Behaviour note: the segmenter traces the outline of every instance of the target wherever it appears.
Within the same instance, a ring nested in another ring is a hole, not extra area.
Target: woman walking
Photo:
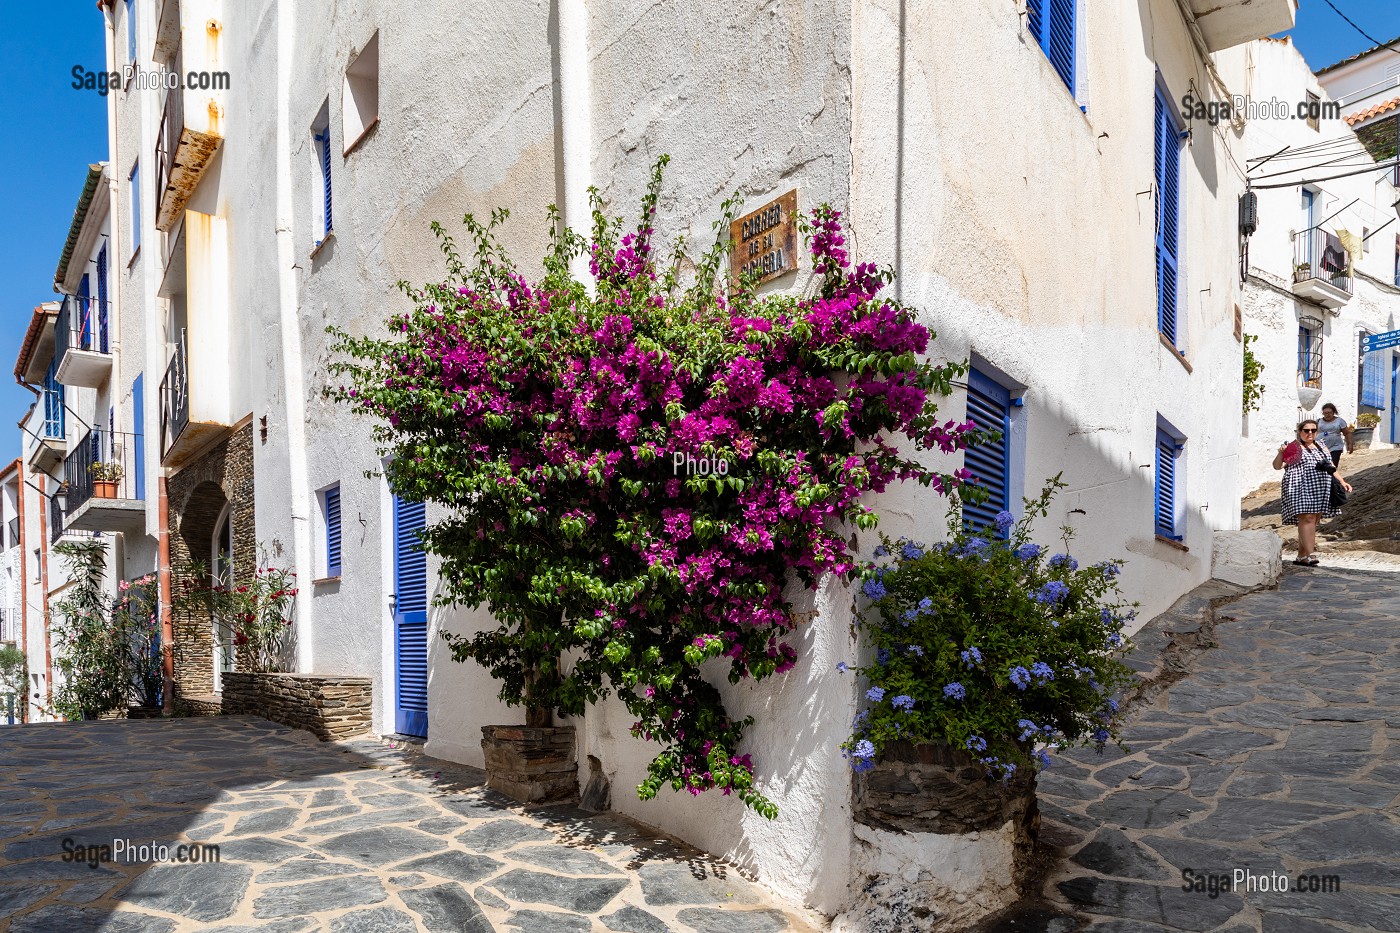
[[[1317,526],[1320,518],[1336,516],[1339,510],[1331,506],[1331,480],[1335,465],[1328,449],[1317,442],[1318,422],[1311,418],[1298,424],[1296,441],[1280,446],[1273,462],[1274,469],[1284,469],[1282,484],[1282,516],[1284,524],[1298,526],[1298,556],[1292,563],[1302,566],[1317,566],[1319,561],[1315,554]],[[1352,487],[1339,477],[1342,487],[1350,494]]]
[[[1334,466],[1339,466],[1343,451],[1349,454],[1353,452],[1353,430],[1346,420],[1340,418],[1336,406],[1331,403],[1325,403],[1322,408],[1322,420],[1318,423],[1319,431],[1318,440],[1330,453]]]

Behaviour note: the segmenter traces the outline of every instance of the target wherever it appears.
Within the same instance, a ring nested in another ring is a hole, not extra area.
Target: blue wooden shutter
[[[1382,353],[1372,351],[1363,355],[1361,398],[1359,404],[1383,410],[1386,406],[1385,378]]]
[[[397,697],[395,714],[396,731],[412,735],[427,735],[427,598],[426,555],[421,546],[419,533],[425,526],[425,512],[423,503],[408,502],[395,495],[394,502],[396,617],[395,624]]]
[[[1156,257],[1158,292],[1159,330],[1173,345],[1177,345],[1178,321],[1180,158],[1180,139],[1170,105],[1159,88],[1155,102],[1155,117],[1154,162],[1157,192],[1156,205]]]
[[[97,289],[98,297],[97,320],[99,339],[98,349],[103,353],[109,353],[108,320],[108,259],[105,243],[97,256]]]
[[[327,576],[334,577],[341,575],[341,515],[340,490],[337,486],[325,492],[325,517],[327,537]]]
[[[1155,534],[1174,540],[1182,540],[1176,529],[1176,460],[1180,447],[1176,440],[1159,428],[1156,437],[1156,478],[1154,494]]]
[[[140,191],[139,160],[133,164],[129,179],[130,204],[132,223],[132,254],[134,255],[141,243],[141,206]]]
[[[79,314],[78,329],[78,340],[73,345],[75,349],[88,350],[92,348],[92,305],[90,287],[90,277],[85,273],[80,280],[77,296],[77,309]],[[69,340],[72,345],[72,338],[70,333]]]
[[[331,170],[331,147],[329,126],[324,133],[319,133],[315,135],[320,151],[324,201],[324,232],[328,234],[333,229],[332,222],[332,193]]]
[[[133,436],[134,451],[130,465],[135,475],[135,499],[144,500],[145,485],[144,432],[144,373],[137,376],[133,384]]]
[[[1029,29],[1033,38],[1041,47],[1054,68],[1071,92],[1075,94],[1075,70],[1077,26],[1076,19],[1076,0],[1028,0],[1027,5]]]
[[[64,386],[56,380],[57,359],[50,362],[44,378],[45,437],[61,439],[65,437]]]
[[[965,463],[978,482],[989,494],[983,503],[964,503],[962,516],[964,524],[971,530],[994,525],[997,513],[1009,509],[1010,461],[1009,436],[1009,418],[1011,403],[1009,390],[974,368],[968,375],[967,416],[980,430],[1000,432],[1001,437],[997,442],[970,448],[965,453]]]

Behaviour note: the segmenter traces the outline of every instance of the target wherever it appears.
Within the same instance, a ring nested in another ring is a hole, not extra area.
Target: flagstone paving
[[[0,933],[245,933],[493,933],[603,933],[802,933],[819,928],[810,918],[785,907],[730,866],[611,814],[594,814],[571,808],[523,808],[481,786],[481,772],[369,741],[323,745],[307,734],[245,716],[157,721],[105,721],[6,728],[0,738]],[[63,859],[73,847],[111,845],[115,839],[170,845],[199,841],[220,846],[216,864],[94,864]]]
[[[1213,647],[1196,658],[1189,673],[1132,720],[1123,737],[1130,751],[1076,752],[1041,777],[1042,840],[1063,847],[1068,860],[1046,880],[1045,896],[1064,910],[1059,917],[1015,928],[1096,933],[1166,933],[1170,931],[1223,931],[1227,933],[1324,933],[1328,931],[1400,931],[1400,581],[1394,574],[1316,569],[1286,573],[1278,589],[1250,594],[1217,610]],[[1264,874],[1337,876],[1339,892],[1218,890],[1184,891],[1184,870],[1200,875],[1228,875],[1237,869]]]

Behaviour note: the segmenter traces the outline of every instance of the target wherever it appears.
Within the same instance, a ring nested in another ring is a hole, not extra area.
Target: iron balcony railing
[[[64,492],[61,490],[48,498],[49,532],[49,543],[55,542],[63,535],[65,518],[63,504]]]
[[[54,357],[60,367],[67,351],[72,349],[109,354],[108,315],[108,304],[106,300],[95,296],[69,295],[64,298],[56,325],[56,345]]]
[[[156,138],[157,200],[157,211],[169,188],[170,176],[175,166],[175,159],[184,128],[183,90],[178,86],[167,91],[162,111],[160,127]],[[174,74],[184,75],[182,51],[177,51],[174,62]]]
[[[161,456],[165,454],[180,436],[189,422],[189,390],[185,331],[182,330],[173,355],[168,365],[161,387]]]
[[[93,498],[143,499],[143,488],[141,469],[141,434],[115,433],[102,429],[92,429],[85,435],[65,461],[66,511],[71,515]]]
[[[1351,295],[1353,289],[1349,259],[1337,236],[1321,229],[1314,229],[1295,235],[1294,274],[1294,283],[1302,282],[1311,279],[1319,279]]]

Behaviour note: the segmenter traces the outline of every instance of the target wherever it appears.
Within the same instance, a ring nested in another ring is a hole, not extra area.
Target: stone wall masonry
[[[222,710],[227,715],[250,714],[296,728],[305,729],[324,741],[342,739],[370,732],[372,719],[372,682],[371,678],[304,674],[229,672],[223,676]]]
[[[484,726],[482,744],[486,767],[488,786],[521,802],[535,803],[576,799],[579,791],[578,763],[575,753],[575,731],[573,727]]]

